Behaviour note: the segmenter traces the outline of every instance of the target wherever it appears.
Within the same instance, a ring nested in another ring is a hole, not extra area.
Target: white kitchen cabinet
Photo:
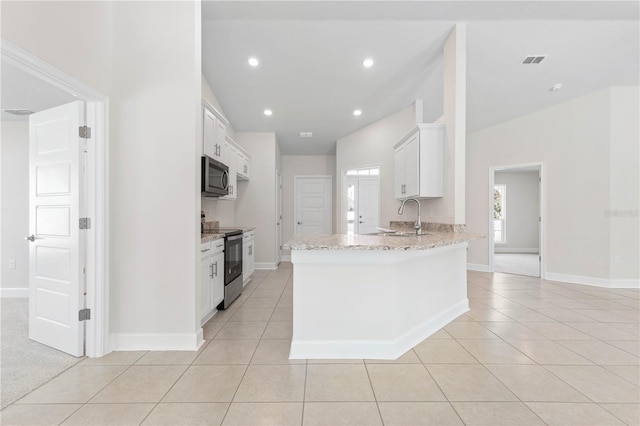
[[[443,196],[443,175],[444,125],[436,124],[420,124],[394,146],[395,152],[394,193],[395,199],[403,199],[408,197],[423,198],[434,198]]]
[[[255,267],[255,230],[251,231],[245,232],[243,236],[243,284],[246,285],[254,271]]]
[[[229,167],[228,188],[228,195],[220,198],[222,200],[235,200],[237,197],[237,171],[238,163],[237,161],[238,151],[234,142],[228,137],[225,141],[225,150],[228,157],[228,162],[226,163]]]
[[[238,149],[237,166],[237,176],[238,180],[250,180],[251,170],[251,161],[249,155],[241,149]]]
[[[212,106],[207,102],[203,102],[203,154],[223,163],[227,165],[227,155],[225,147],[225,140],[227,120]]]
[[[201,280],[201,320],[203,324],[211,318],[215,314],[217,306],[224,298],[224,240],[220,239],[215,241],[201,244],[201,266],[200,270]]]

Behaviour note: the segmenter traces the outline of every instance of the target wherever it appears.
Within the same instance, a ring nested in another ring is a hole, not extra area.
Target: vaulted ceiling
[[[640,73],[638,3],[631,1],[477,1],[385,1],[203,2],[203,73],[236,131],[275,131],[284,154],[329,154],[334,152],[337,139],[407,106],[417,99],[423,100],[425,122],[433,121],[442,115],[443,43],[456,22],[467,23],[467,131],[472,132],[611,85],[638,85]],[[538,65],[521,65],[527,55],[543,55],[547,58]],[[258,57],[260,65],[254,68],[247,64],[248,57]],[[369,56],[375,62],[371,68],[363,68],[362,61]],[[301,138],[299,132],[313,132],[313,138]],[[563,84],[560,91],[549,90],[556,83]],[[358,118],[353,115],[355,108],[363,112]],[[271,116],[263,115],[265,109],[273,110]]]

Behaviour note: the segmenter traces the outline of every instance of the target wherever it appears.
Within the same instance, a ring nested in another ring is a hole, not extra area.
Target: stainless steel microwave
[[[228,195],[228,180],[229,176],[228,167],[222,163],[208,156],[203,156],[201,159],[202,170],[201,185],[201,192],[203,197],[220,197]]]

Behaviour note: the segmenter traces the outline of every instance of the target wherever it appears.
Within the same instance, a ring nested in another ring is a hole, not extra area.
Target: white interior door
[[[79,128],[84,122],[84,104],[81,100],[30,115],[30,136],[29,227],[30,231],[29,264],[29,338],[75,356],[82,356],[84,352],[84,328],[79,320],[79,311],[84,305],[84,239],[79,228],[79,220],[83,212],[84,185],[83,172],[84,151],[83,142],[79,135]]]
[[[280,172],[276,169],[276,237],[276,265],[280,264],[282,256],[282,190],[282,181]]]
[[[295,235],[331,234],[332,230],[332,185],[330,176],[313,176],[309,177],[299,176],[295,176]]]
[[[370,234],[378,231],[379,221],[379,179],[365,178],[358,179],[357,204],[357,234]]]

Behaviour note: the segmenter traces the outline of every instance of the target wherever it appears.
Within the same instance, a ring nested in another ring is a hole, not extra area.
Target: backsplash
[[[443,232],[450,232],[459,233],[466,232],[466,224],[450,224],[434,223],[422,222],[422,231]],[[414,230],[413,226],[415,222],[401,221],[390,221],[390,229],[409,230]]]
[[[208,221],[203,223],[203,230],[208,230],[217,229],[221,226],[219,226],[219,221]]]

